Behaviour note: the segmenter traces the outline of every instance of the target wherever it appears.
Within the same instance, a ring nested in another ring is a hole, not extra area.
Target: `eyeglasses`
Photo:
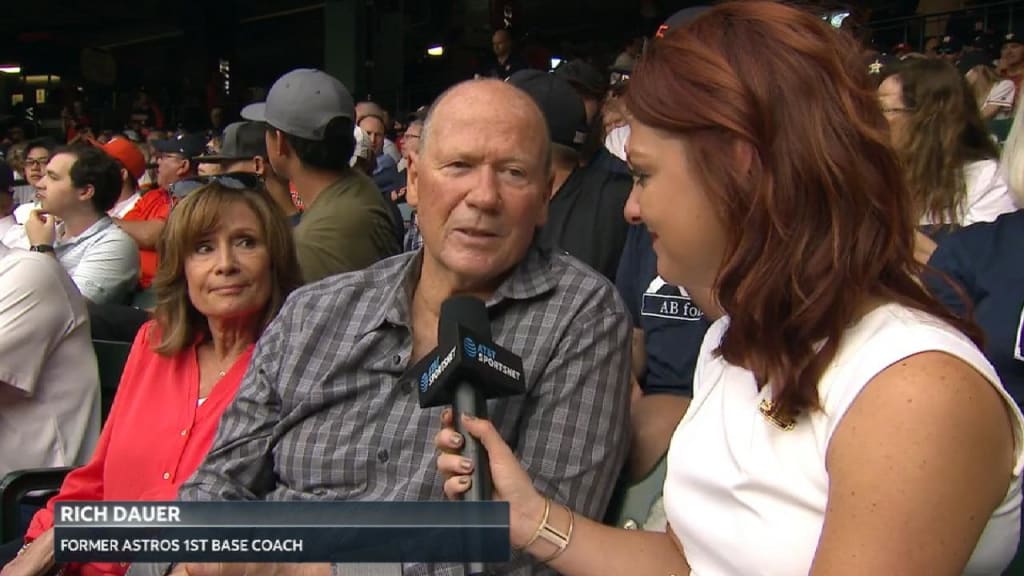
[[[27,158],[25,161],[25,166],[29,167],[38,168],[45,168],[49,161],[49,158]]]
[[[262,178],[257,174],[246,172],[231,172],[219,174],[192,177],[174,182],[168,189],[173,199],[178,200],[198,189],[212,183],[217,183],[225,187],[238,190],[253,189],[263,189],[264,185]]]

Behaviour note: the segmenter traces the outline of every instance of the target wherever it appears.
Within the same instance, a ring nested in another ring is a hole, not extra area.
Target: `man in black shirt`
[[[527,92],[538,103],[548,123],[552,144],[552,161],[554,178],[547,222],[540,230],[540,244],[550,249],[560,249],[578,258],[614,282],[615,276],[627,232],[623,209],[631,187],[630,179],[626,176],[590,166],[581,166],[579,148],[586,138],[586,116],[583,102],[567,81],[554,75],[532,70],[524,70],[510,76],[508,82]]]
[[[495,58],[488,63],[483,71],[482,76],[495,78],[503,80],[507,79],[516,72],[527,68],[526,63],[514,53],[512,35],[508,29],[499,29],[492,35],[492,47]]]

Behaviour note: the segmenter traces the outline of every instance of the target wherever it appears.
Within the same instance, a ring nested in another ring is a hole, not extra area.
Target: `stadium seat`
[[[101,393],[102,418],[104,423],[109,412],[131,347],[131,343],[102,340],[93,340],[93,343],[98,365]]]
[[[24,504],[41,506],[58,491],[65,477],[73,468],[67,467],[18,470],[10,473],[0,481],[0,543],[5,543],[22,536],[20,528],[21,518],[21,508]]]
[[[156,295],[152,289],[147,289],[134,293],[131,298],[130,305],[143,310],[150,310],[156,307]]]

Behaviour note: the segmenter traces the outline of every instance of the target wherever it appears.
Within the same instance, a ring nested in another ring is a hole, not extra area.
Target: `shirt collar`
[[[108,216],[104,215],[96,222],[79,235],[62,240],[58,240],[55,244],[62,245],[67,245],[76,243],[98,234],[107,228],[113,225],[113,220]]]
[[[529,249],[526,255],[516,266],[485,304],[488,309],[505,300],[528,300],[555,289],[557,279],[551,270],[550,252],[540,247],[535,241]],[[398,275],[400,280],[385,291],[377,311],[367,324],[364,335],[387,323],[392,325],[409,327],[411,323],[411,301],[418,283],[423,259],[423,247],[403,264]]]

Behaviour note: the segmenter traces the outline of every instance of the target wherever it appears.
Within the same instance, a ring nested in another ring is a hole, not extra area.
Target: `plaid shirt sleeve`
[[[539,491],[589,517],[601,521],[629,447],[629,332],[631,323],[617,299],[615,310],[591,309],[588,317],[578,318],[562,339],[529,401],[534,406],[527,410],[514,448]]]
[[[591,310],[592,316],[575,321],[541,377],[532,410],[526,410],[515,448],[525,469],[541,493],[570,507],[577,513],[598,521],[602,520],[627,453],[629,442],[629,332],[631,325],[624,309],[619,303],[614,310]],[[556,574],[523,553],[515,552],[508,574]]]

